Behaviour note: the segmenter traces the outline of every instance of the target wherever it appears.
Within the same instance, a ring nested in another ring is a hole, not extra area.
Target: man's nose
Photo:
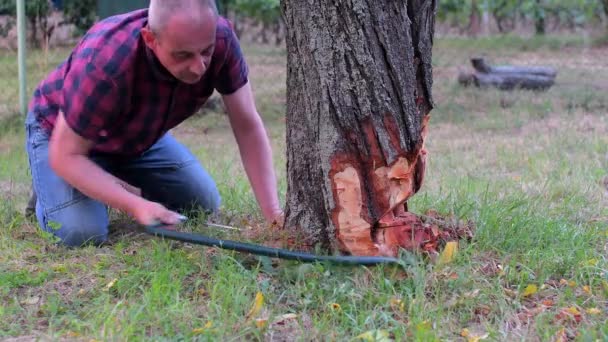
[[[205,73],[206,67],[204,57],[200,56],[200,57],[196,59],[192,65],[191,64],[190,71],[193,73],[200,76]]]

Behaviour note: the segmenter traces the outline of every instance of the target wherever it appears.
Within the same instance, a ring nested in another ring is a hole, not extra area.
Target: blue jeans
[[[217,211],[220,204],[220,196],[214,181],[190,151],[167,133],[148,150],[138,157],[126,159],[108,155],[92,155],[91,159],[98,165],[111,174],[142,190],[142,196],[149,200],[161,203],[171,209],[178,211],[197,209],[209,212]],[[26,122],[26,145],[34,190],[37,195],[36,210],[36,217],[42,229],[55,235],[67,246],[80,246],[88,243],[99,245],[108,239],[108,208],[102,203],[86,196],[56,175],[49,165],[48,152],[49,136],[34,118],[33,114],[29,113]]]

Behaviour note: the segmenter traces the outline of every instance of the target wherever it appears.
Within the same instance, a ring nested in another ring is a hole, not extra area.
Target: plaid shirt
[[[191,85],[178,81],[162,66],[154,54],[144,43],[140,31],[147,23],[147,8],[108,18],[99,22],[90,29],[67,59],[53,71],[38,86],[29,107],[43,127],[50,133],[53,128],[59,111],[63,112],[69,126],[78,134],[94,143],[92,152],[113,154],[123,156],[137,156],[147,150],[165,133],[198,111],[215,90],[222,94],[231,94],[248,82],[248,67],[241,52],[238,40],[227,20],[220,17],[217,26],[215,50],[208,70],[198,83]]]

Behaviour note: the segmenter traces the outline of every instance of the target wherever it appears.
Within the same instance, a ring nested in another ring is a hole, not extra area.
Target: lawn
[[[114,213],[110,246],[69,249],[57,246],[22,214],[29,190],[28,169],[24,148],[22,118],[13,115],[17,102],[16,54],[4,53],[0,58],[0,324],[0,339],[19,337],[26,339],[111,340],[376,340],[554,340],[559,339],[608,340],[608,57],[608,48],[594,47],[582,39],[549,37],[528,40],[512,37],[474,40],[437,38],[433,54],[435,107],[429,126],[427,175],[421,191],[410,201],[410,210],[419,214],[431,210],[475,223],[474,239],[461,243],[453,262],[439,266],[413,254],[407,258],[407,269],[387,267],[342,267],[326,264],[303,265],[159,239],[147,235],[125,217]],[[265,227],[244,173],[226,116],[219,109],[195,116],[174,130],[176,137],[190,147],[217,181],[224,202],[218,221],[244,228],[239,233],[204,227],[200,218],[189,222],[183,229],[239,240],[265,243]],[[245,46],[258,106],[272,140],[282,199],[285,195],[285,50],[263,46]],[[462,87],[455,82],[459,69],[469,68],[468,58],[483,54],[491,63],[544,64],[559,68],[556,86],[544,92],[482,90]],[[41,77],[65,56],[68,50],[54,50],[49,53],[29,53],[28,76],[30,90]]]

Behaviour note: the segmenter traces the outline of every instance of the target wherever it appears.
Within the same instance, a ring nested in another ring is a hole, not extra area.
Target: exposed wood
[[[310,246],[319,244],[325,248],[356,255],[395,255],[399,248],[421,248],[429,233],[418,218],[406,212],[406,202],[423,184],[426,154],[424,143],[430,111],[433,105],[431,93],[432,83],[431,57],[436,1],[430,0],[395,1],[349,0],[344,1],[322,0],[282,0],[281,6],[286,25],[288,61],[287,94],[287,174],[288,182],[286,216],[286,226],[301,237]]]

